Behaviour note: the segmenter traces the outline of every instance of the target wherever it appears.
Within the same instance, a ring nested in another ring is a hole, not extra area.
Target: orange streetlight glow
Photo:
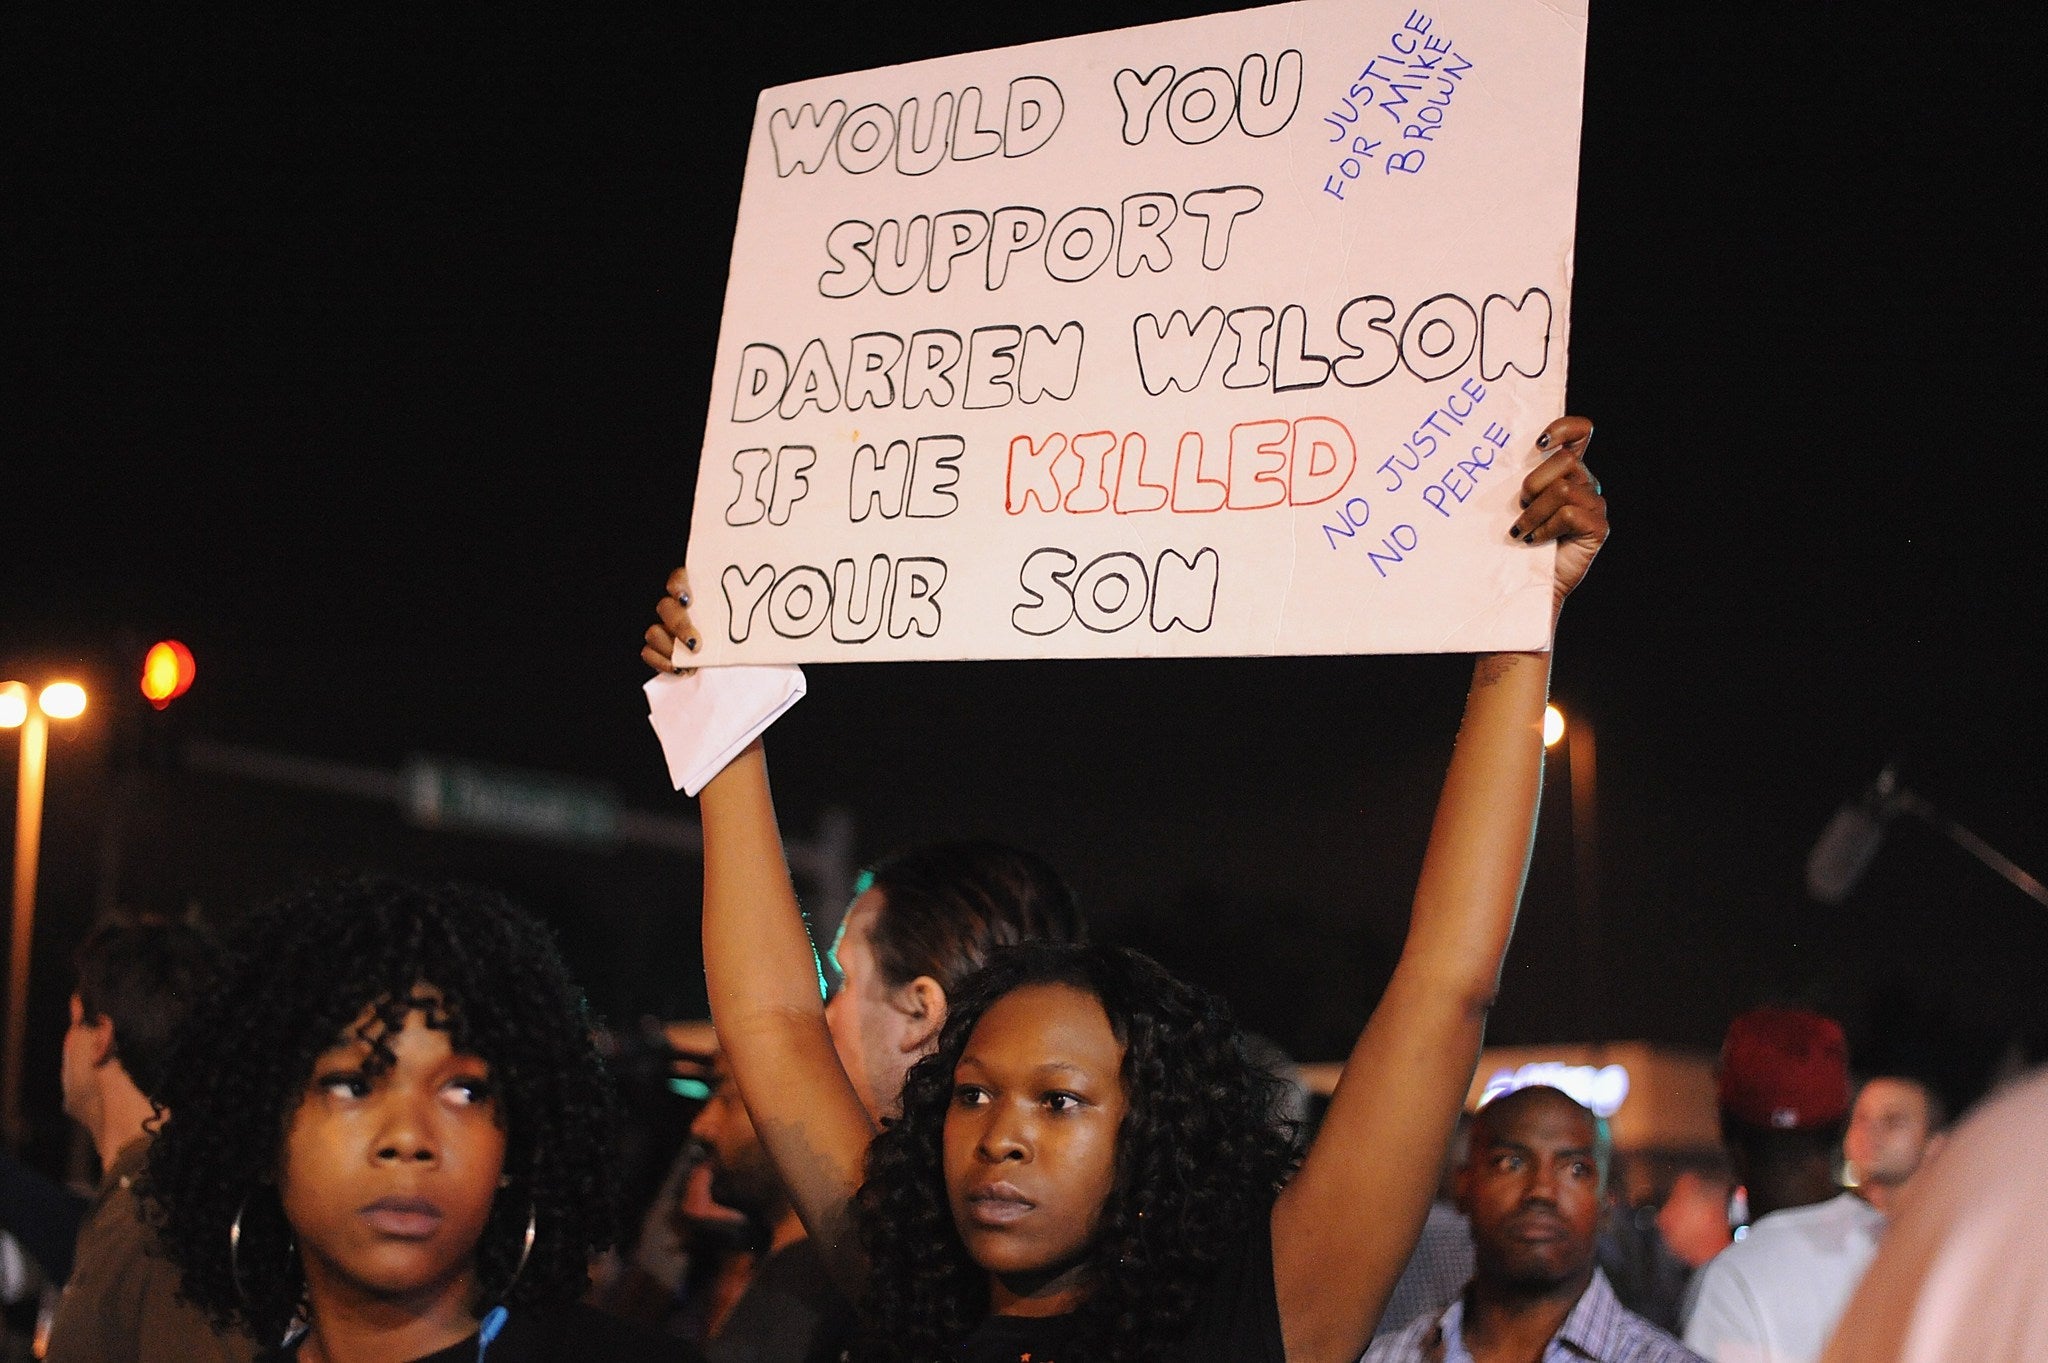
[[[30,703],[30,691],[24,683],[17,681],[0,682],[0,729],[12,729],[21,727],[28,718]]]
[[[40,846],[49,719],[72,720],[85,711],[88,696],[80,685],[67,681],[50,682],[32,700],[29,686],[18,681],[0,682],[0,727],[20,730],[9,986],[3,1058],[0,1062],[0,1132],[17,1151],[27,1136],[20,1110],[30,962]]]
[[[86,693],[82,687],[73,682],[61,681],[46,686],[39,695],[38,703],[43,713],[54,719],[74,719],[84,712],[87,702]]]

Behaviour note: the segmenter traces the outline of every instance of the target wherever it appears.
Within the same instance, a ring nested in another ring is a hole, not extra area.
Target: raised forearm
[[[1550,653],[1484,654],[1475,661],[1471,692],[1439,801],[1416,893],[1399,972],[1418,976],[1432,988],[1482,1010],[1493,998],[1524,880],[1534,831],[1543,770],[1542,723],[1548,692]]]
[[[815,957],[792,886],[775,815],[762,748],[757,741],[706,786],[700,798],[704,848],[703,941],[709,998],[722,1045],[732,1050],[749,1042],[743,1035],[763,1019],[824,1029],[822,998],[817,987]]]
[[[1479,657],[1426,851],[1401,960],[1353,1051],[1304,1164],[1273,1208],[1275,1284],[1290,1363],[1345,1363],[1356,1358],[1415,1240],[1481,1043],[1486,1015],[1495,996],[1529,860],[1542,776],[1541,732],[1551,662],[1549,653],[1508,653]],[[1554,602],[1569,595],[1607,534],[1606,502],[1581,460],[1592,426],[1581,417],[1552,421],[1536,444],[1550,454],[1525,479],[1510,536],[1525,543],[1556,542]]]
[[[815,956],[787,870],[761,748],[756,742],[707,785],[700,798],[705,850],[703,946],[713,1021],[747,1108],[796,1208],[847,1291],[857,1291],[862,1278],[849,1231],[848,1206],[862,1178],[871,1123],[837,1057],[824,1017]]]

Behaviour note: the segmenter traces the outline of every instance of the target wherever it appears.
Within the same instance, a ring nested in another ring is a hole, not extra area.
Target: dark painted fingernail
[[[684,639],[684,646],[689,650],[694,652],[699,648],[699,639],[695,636],[690,636]]]
[[[1516,540],[1522,538],[1522,533],[1518,525],[1511,525],[1508,533],[1510,540]]]
[[[678,598],[679,604],[686,608],[690,606],[691,602],[691,598],[687,593],[683,593]]]
[[[1533,530],[1530,533],[1522,537],[1524,543],[1533,543],[1534,535]]]
[[[1550,438],[1547,432],[1540,434],[1536,443],[1539,448],[1547,448],[1550,443]]]
[[[1520,507],[1524,509],[1528,508],[1534,498],[1524,496],[1519,503]]]

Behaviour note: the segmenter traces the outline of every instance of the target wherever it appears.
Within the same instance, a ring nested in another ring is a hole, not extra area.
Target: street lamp
[[[29,976],[47,753],[47,720],[69,720],[82,714],[88,701],[83,687],[68,681],[54,681],[32,696],[30,686],[18,681],[0,682],[0,727],[21,729],[13,893],[13,916],[4,1064],[4,1109],[0,1109],[0,1124],[8,1141],[18,1149],[26,1132],[20,1111],[27,1016]]]
[[[1597,761],[1594,728],[1583,715],[1569,721],[1555,704],[1546,707],[1543,737],[1547,749],[1563,741],[1570,788],[1574,897],[1577,911],[1583,1011],[1588,1040],[1595,1040],[1596,999],[1601,996],[1604,979],[1598,872]]]

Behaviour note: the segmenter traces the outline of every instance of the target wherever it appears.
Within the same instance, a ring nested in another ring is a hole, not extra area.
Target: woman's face
[[[1067,985],[1044,984],[1021,987],[994,1003],[975,1027],[955,1071],[955,1087],[944,1125],[944,1172],[954,1223],[972,1259],[992,1274],[993,1304],[998,1313],[1046,1314],[1073,1309],[1086,1294],[1080,1270],[1115,1182],[1117,1139],[1127,1104],[1121,1074],[1123,1051],[1097,998]]]
[[[418,1008],[406,1014],[402,1029],[383,1037],[396,1062],[373,1075],[366,1067],[372,1048],[354,1032],[374,1025],[369,1009],[316,1061],[307,1087],[287,1119],[279,1190],[315,1302],[338,1296],[422,1306],[470,1302],[474,1292],[474,1251],[498,1188],[506,1145],[488,1068],[480,1058],[452,1050],[447,1031],[431,1028]],[[413,1001],[438,1004],[436,991],[422,985]]]

